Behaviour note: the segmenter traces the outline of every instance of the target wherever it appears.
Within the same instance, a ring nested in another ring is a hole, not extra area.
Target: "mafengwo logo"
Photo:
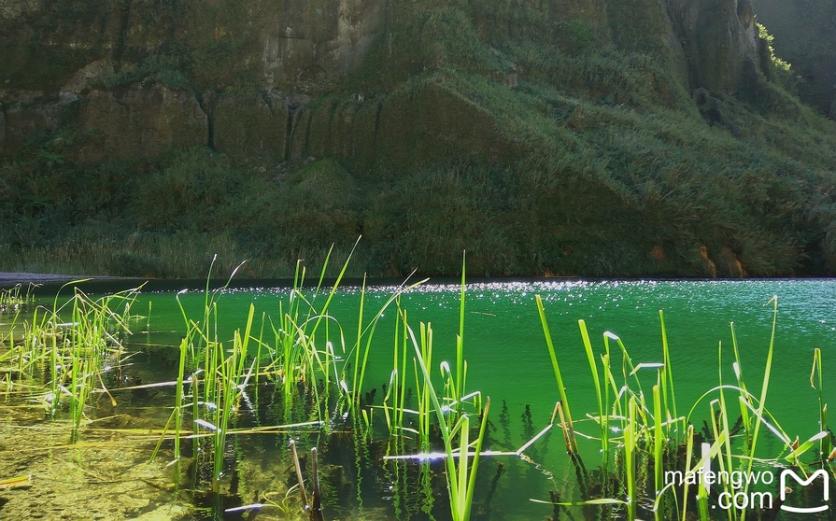
[[[785,470],[781,473],[780,482],[780,489],[781,509],[788,512],[803,514],[811,514],[824,512],[830,509],[830,485],[831,481],[830,476],[824,469],[815,472],[809,478],[805,479],[791,470]],[[784,504],[787,499],[787,494],[789,490],[789,477],[802,487],[807,487],[814,486],[817,481],[821,479],[822,485],[822,504],[818,506],[808,507],[795,507]]]
[[[809,475],[805,474],[800,475],[793,470],[785,469],[779,475],[771,469],[747,471],[739,470],[730,471],[726,470],[714,471],[711,464],[710,444],[704,443],[702,447],[702,463],[696,470],[684,472],[678,471],[665,471],[665,483],[680,486],[685,484],[702,486],[708,495],[713,485],[722,487],[716,495],[716,503],[711,505],[711,509],[744,511],[748,510],[775,510],[777,504],[782,511],[796,514],[818,514],[829,511],[831,507],[830,500],[831,474],[826,470],[820,469]],[[767,489],[777,486],[779,491],[777,495]],[[798,506],[802,501],[805,506]]]

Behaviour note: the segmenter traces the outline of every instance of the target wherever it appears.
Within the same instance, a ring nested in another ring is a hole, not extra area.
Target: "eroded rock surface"
[[[457,147],[494,151],[495,134],[480,146],[473,137],[446,132],[445,125],[462,121],[457,111],[473,112],[467,102],[451,109],[456,90],[443,93],[444,84],[427,82],[424,90],[411,88],[416,103],[404,102],[399,85],[417,76],[452,65],[486,74],[492,79],[514,87],[527,76],[506,59],[500,49],[524,40],[547,43],[571,51],[584,46],[607,47],[649,55],[671,69],[687,92],[701,87],[719,95],[739,92],[745,70],[758,70],[760,48],[750,0],[553,0],[549,2],[451,2],[444,6],[427,0],[402,5],[381,0],[193,1],[162,3],[149,0],[69,1],[0,0],[0,41],[6,57],[0,67],[0,151],[11,156],[34,138],[68,126],[92,144],[78,155],[89,162],[106,158],[151,158],[173,147],[207,144],[239,158],[253,154],[278,160],[323,153],[359,160],[363,165],[428,151],[436,158],[439,132],[444,132],[453,153]],[[412,150],[404,150],[381,126],[409,131],[409,125],[394,122],[413,122],[425,132],[408,134]],[[447,37],[469,47],[467,26],[496,56],[480,59]],[[442,99],[438,107],[423,101],[433,97]],[[472,65],[450,57],[451,53],[467,58]]]
[[[792,63],[794,73],[800,76],[803,81],[799,88],[802,97],[825,114],[829,114],[831,118],[836,119],[836,3],[831,0],[752,0],[757,11],[758,19],[766,25],[775,38],[774,46],[779,55]]]

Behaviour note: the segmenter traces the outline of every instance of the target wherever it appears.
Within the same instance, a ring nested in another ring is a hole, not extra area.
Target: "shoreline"
[[[165,291],[183,289],[202,289],[207,283],[206,278],[177,279],[99,275],[79,275],[19,272],[0,272],[0,289],[29,284],[35,285],[35,293],[46,293],[69,282],[78,281],[88,287],[106,291],[131,288],[142,284],[146,291]],[[476,277],[468,279],[468,285],[490,284],[584,282],[596,283],[603,282],[732,282],[784,281],[836,281],[836,277],[829,276],[807,277],[763,277],[729,278],[641,276],[607,277],[561,276],[549,277],[532,276],[528,277]],[[242,278],[232,280],[229,284],[230,289],[257,288],[278,288],[293,287],[293,278]],[[381,287],[401,285],[406,278],[381,277],[367,279],[367,285]],[[461,279],[457,276],[439,276],[430,278],[424,285],[432,286],[460,285]],[[356,277],[345,277],[341,285],[345,287],[359,286],[363,279]],[[213,289],[227,284],[228,278],[213,278],[209,283]],[[335,282],[334,278],[326,277],[322,283],[329,286]],[[426,277],[413,275],[409,280],[416,281]]]
[[[106,276],[90,275],[77,275],[19,272],[0,272],[0,287],[7,287],[22,284],[46,284],[65,283],[73,281],[120,281],[139,280],[139,278],[133,277]]]

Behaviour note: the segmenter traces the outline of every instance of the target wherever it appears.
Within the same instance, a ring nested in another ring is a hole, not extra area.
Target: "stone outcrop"
[[[292,123],[292,112],[289,108],[294,103],[276,90],[265,93],[258,93],[246,95],[222,95],[211,108],[212,126],[211,146],[218,150],[238,159],[252,157],[274,161],[283,161],[289,158],[288,150],[289,134]]]
[[[718,93],[735,93],[741,85],[745,67],[758,68],[760,61],[757,29],[754,23],[751,5],[748,0],[704,0],[697,2],[689,0],[675,0],[670,2],[671,11],[677,20],[679,27],[678,31],[685,54],[689,59],[692,86]]]
[[[107,159],[126,159],[158,156],[172,148],[184,148],[206,144],[208,132],[208,118],[195,97],[189,92],[171,89],[158,83],[147,84],[143,83],[121,91],[94,90],[89,92],[80,103],[77,118],[78,125],[87,133],[88,143],[79,150],[79,157],[86,161],[99,161]]]
[[[470,68],[514,88],[526,75],[499,52],[504,45],[526,39],[574,52],[586,46],[609,47],[652,56],[670,70],[687,93],[699,88],[718,94],[733,94],[743,89],[745,73],[758,75],[760,49],[750,0],[585,0],[444,2],[421,0],[407,4],[382,0],[289,0],[284,2],[223,0],[162,2],[147,0],[70,1],[0,0],[0,44],[5,52],[0,69],[2,116],[0,128],[0,151],[9,156],[34,137],[68,125],[93,140],[80,156],[94,162],[102,157],[149,158],[171,147],[207,144],[236,157],[265,156],[277,161],[321,154],[332,154],[370,165],[382,159],[391,163],[411,163],[415,159],[477,148],[488,153],[503,149],[490,117],[483,115],[477,105],[437,81],[402,88],[413,78],[447,66]],[[478,60],[467,49],[471,35],[497,55]],[[459,52],[458,62],[452,64],[450,54]]]

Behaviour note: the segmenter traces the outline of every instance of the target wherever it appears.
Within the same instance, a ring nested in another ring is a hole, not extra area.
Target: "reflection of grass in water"
[[[554,503],[564,507],[597,505],[603,508],[620,508],[626,504],[628,519],[636,518],[638,503],[648,498],[650,502],[641,505],[658,519],[687,519],[690,482],[674,484],[664,482],[667,471],[678,471],[693,475],[707,463],[704,454],[693,460],[698,438],[708,449],[708,457],[718,462],[720,473],[737,471],[752,472],[754,463],[775,469],[783,468],[788,464],[807,475],[818,466],[833,469],[832,462],[827,461],[832,435],[827,429],[823,387],[821,349],[815,351],[810,382],[819,395],[820,417],[818,432],[805,442],[793,441],[766,407],[772,372],[778,312],[777,296],[770,301],[773,306],[773,319],[766,364],[759,397],[750,393],[744,380],[735,332],[732,324],[732,347],[736,385],[724,384],[723,379],[723,344],[718,347],[719,382],[692,405],[687,416],[678,416],[664,315],[660,312],[662,347],[662,363],[634,363],[624,342],[613,333],[605,332],[603,341],[602,368],[599,372],[584,320],[578,322],[591,373],[599,412],[598,416],[588,416],[599,427],[599,437],[583,434],[583,438],[601,443],[601,497]],[[557,352],[550,333],[542,300],[538,297],[537,304],[563,410],[569,411],[567,391],[559,369]],[[696,485],[697,512],[700,519],[709,519],[709,492],[701,482]],[[782,443],[779,453],[766,457],[758,447],[764,432],[768,432]],[[701,436],[696,435],[695,415],[699,406],[708,399],[708,424]],[[610,369],[614,357],[609,348],[611,339],[620,347],[622,371],[619,383]],[[750,492],[749,481],[739,489],[726,480],[714,488],[731,495]],[[571,454],[577,447],[571,443],[576,425],[565,411],[567,448]],[[740,419],[734,428],[728,394],[737,394]],[[638,374],[655,370],[655,381],[648,395]],[[748,509],[727,512],[730,520],[745,520]],[[811,463],[801,458],[815,448],[819,450]],[[577,465],[583,465],[576,458],[571,459]],[[684,461],[679,457],[684,448]],[[612,487],[618,483],[623,483],[623,487]]]
[[[324,268],[311,288],[306,287],[306,268],[299,262],[293,288],[279,305],[277,317],[265,312],[258,326],[252,304],[244,324],[226,341],[218,336],[220,321],[218,302],[224,291],[205,289],[203,310],[191,318],[181,305],[185,334],[180,344],[176,381],[136,387],[165,386],[174,389],[174,407],[168,424],[162,429],[133,432],[115,429],[111,433],[144,440],[160,439],[158,450],[172,446],[179,477],[181,460],[192,462],[192,485],[220,495],[241,471],[237,439],[282,433],[353,431],[354,453],[358,459],[355,480],[357,504],[363,503],[361,462],[377,456],[370,448],[385,428],[385,458],[401,493],[408,493],[407,470],[414,459],[442,459],[451,516],[456,521],[470,519],[482,458],[510,458],[532,462],[525,453],[555,426],[563,432],[570,463],[576,472],[580,499],[552,497],[557,509],[578,505],[632,518],[651,511],[656,519],[685,519],[694,510],[707,519],[710,498],[703,486],[667,486],[664,471],[691,470],[701,467],[701,443],[706,442],[722,470],[750,468],[763,450],[762,434],[781,440],[781,453],[766,460],[771,466],[783,462],[807,471],[813,469],[808,457],[817,451],[822,462],[832,448],[829,436],[817,435],[802,443],[792,441],[766,407],[772,362],[768,362],[759,397],[748,391],[733,329],[731,350],[719,346],[719,367],[732,351],[735,383],[718,382],[681,417],[678,411],[664,316],[661,312],[661,362],[634,362],[624,341],[614,333],[606,332],[597,350],[584,321],[578,325],[594,393],[595,412],[574,417],[560,365],[562,350],[553,339],[542,298],[535,299],[557,387],[558,404],[548,427],[536,433],[529,418],[530,440],[516,451],[491,451],[487,420],[490,401],[467,389],[464,331],[466,285],[462,276],[454,368],[432,356],[435,342],[431,323],[413,329],[398,296],[412,287],[404,283],[373,315],[367,309],[365,286],[359,293],[360,311],[351,328],[353,339],[328,310],[348,266],[345,262],[334,284],[326,288]],[[117,352],[119,334],[129,334],[131,293],[94,300],[76,290],[71,324],[60,324],[57,310],[36,309],[24,328],[22,336],[14,338],[15,327],[6,336],[0,364],[15,368],[5,371],[7,394],[52,391],[57,398],[66,388],[76,440],[90,397],[108,393],[100,375],[108,353]],[[378,325],[388,309],[394,310],[390,377],[380,400],[366,388],[366,372]],[[819,398],[821,432],[827,431],[822,351],[816,350],[811,382]],[[246,425],[248,415],[259,417],[259,402],[268,399],[282,418],[276,425]],[[265,492],[257,499],[262,509],[276,511],[296,502],[293,488],[282,501]],[[427,486],[421,493],[432,499],[429,467],[425,462],[415,468]],[[709,408],[705,430],[694,422],[701,403]],[[599,460],[584,455],[589,442],[599,447]],[[45,386],[37,387],[37,368],[46,370]],[[774,354],[774,319],[768,359]],[[502,427],[507,431],[507,410],[503,406]],[[405,500],[392,507],[408,512]],[[312,478],[306,470],[303,486]]]
[[[105,394],[115,406],[115,400],[105,387],[103,374],[109,369],[105,365],[119,366],[119,357],[124,351],[121,340],[130,334],[131,308],[138,290],[130,290],[94,299],[75,286],[72,297],[59,306],[57,295],[51,309],[40,307],[34,309],[30,319],[22,319],[20,310],[16,313],[11,325],[0,339],[0,347],[5,346],[0,355],[0,364],[9,364],[4,372],[6,395],[21,395],[39,398],[53,417],[67,408],[72,425],[71,441],[77,441],[80,429],[87,418],[86,413],[90,396]],[[22,329],[22,334],[16,336],[17,329]]]

